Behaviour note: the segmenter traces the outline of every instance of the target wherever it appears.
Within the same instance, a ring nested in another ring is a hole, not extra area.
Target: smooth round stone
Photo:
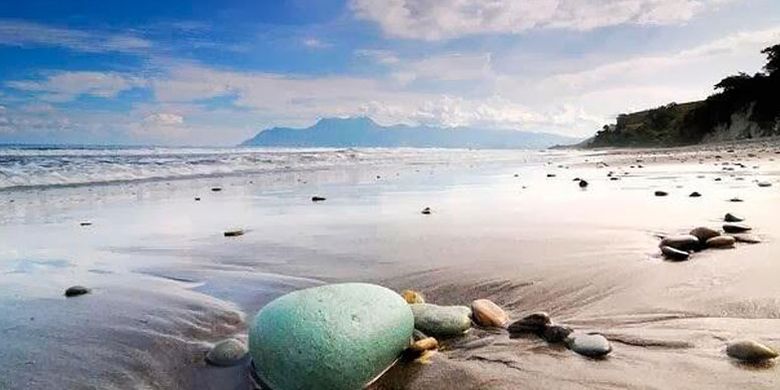
[[[241,342],[235,339],[226,339],[214,345],[210,351],[206,354],[206,361],[212,365],[225,367],[239,364],[244,359],[248,352],[247,347]]]
[[[724,218],[725,221],[728,222],[740,222],[744,221],[744,218],[740,217],[739,217],[731,213],[727,213]]]
[[[429,215],[433,212],[432,211],[430,207],[425,207],[421,212],[421,214],[425,215]]]
[[[584,188],[588,187],[589,183],[585,180],[580,180],[579,182],[579,186],[580,188]]]
[[[509,321],[509,317],[503,309],[490,300],[484,299],[479,299],[472,302],[471,307],[472,313],[472,317],[477,324],[484,327],[492,327],[505,328]]]
[[[709,248],[733,248],[736,242],[736,238],[729,236],[717,236],[719,237],[714,237],[706,241],[706,246]]]
[[[655,191],[655,196],[659,197],[663,197],[668,195],[669,194],[665,191]]]
[[[744,224],[740,223],[727,223],[723,225],[723,230],[728,233],[740,233],[752,230],[752,228]]]
[[[768,187],[772,186],[772,183],[768,182],[759,182],[758,185],[760,187]]]
[[[703,196],[698,192],[694,192],[696,191],[692,192],[689,196],[689,197],[693,197],[695,198]]]
[[[582,355],[590,357],[601,357],[609,354],[612,350],[611,343],[603,336],[599,334],[584,334],[572,333],[566,340],[568,347],[575,352]]]
[[[77,285],[75,286],[70,287],[63,293],[67,297],[74,297],[87,294],[91,292],[91,289],[88,288],[83,286]]]
[[[405,290],[403,291],[402,291],[401,295],[407,303],[412,304],[421,303],[425,303],[424,296],[423,298],[422,294],[413,290]]]
[[[414,327],[418,329],[426,334],[436,336],[453,336],[462,334],[471,328],[471,309],[464,306],[442,306],[423,303],[425,304],[413,304],[409,305],[414,315]]]
[[[526,316],[520,320],[516,321],[509,325],[508,329],[510,333],[527,333],[531,332],[536,333],[543,331],[545,327],[551,324],[551,319],[548,313],[544,312],[537,312]]]
[[[257,315],[249,331],[249,347],[258,378],[273,390],[311,389],[360,389],[387,369],[409,345],[414,329],[414,319],[410,306],[396,292],[377,285],[358,283],[346,283],[329,285],[296,291],[280,297],[263,307]]]
[[[703,243],[712,238],[720,236],[720,232],[710,228],[706,227],[698,227],[692,230],[691,230],[689,234],[695,237],[702,243]]]
[[[242,229],[231,229],[233,230],[228,230],[224,232],[224,236],[227,237],[236,237],[244,235],[245,231]]]
[[[683,235],[671,236],[663,238],[660,244],[661,247],[666,246],[683,251],[695,250],[699,248],[701,243],[699,239],[695,236],[689,234],[687,235]]]
[[[739,360],[751,362],[756,362],[771,359],[778,357],[778,352],[771,348],[755,341],[751,340],[743,340],[730,343],[727,347],[726,352],[728,356]]]
[[[413,342],[410,348],[413,351],[418,352],[422,352],[428,350],[432,350],[440,348],[438,342],[434,337],[428,337],[423,339]]]
[[[690,256],[689,252],[683,251],[667,246],[661,246],[660,248],[663,255],[666,259],[677,261],[681,261],[688,260]]]
[[[573,329],[569,327],[560,325],[551,325],[546,327],[545,327],[541,335],[541,337],[550,343],[559,343],[564,341],[573,331]]]
[[[762,242],[761,238],[757,236],[750,234],[741,233],[741,234],[737,233],[739,234],[733,234],[732,237],[734,237],[737,242],[739,242],[751,244],[757,244]]]
[[[311,199],[312,202],[321,202],[326,200],[326,198],[321,196],[313,196]]]

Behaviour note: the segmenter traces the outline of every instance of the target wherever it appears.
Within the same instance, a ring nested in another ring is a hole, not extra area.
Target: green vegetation
[[[596,134],[589,146],[595,147],[606,146],[670,146],[692,144],[700,142],[719,128],[731,127],[733,114],[742,114],[749,121],[748,126],[744,126],[732,135],[736,138],[747,138],[780,135],[780,49],[779,44],[766,48],[761,52],[767,56],[768,61],[763,70],[752,76],[742,73],[724,78],[715,87],[718,92],[710,96],[706,100],[681,104],[673,103],[646,111],[619,115],[615,124],[606,126]]]

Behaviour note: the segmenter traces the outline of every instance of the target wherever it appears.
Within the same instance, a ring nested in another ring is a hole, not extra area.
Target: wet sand
[[[739,365],[724,355],[726,341],[750,337],[780,348],[780,272],[778,236],[780,232],[780,146],[774,141],[668,150],[548,152],[514,162],[359,167],[224,178],[0,193],[0,293],[0,388],[118,388],[251,389],[246,367],[212,368],[202,361],[211,343],[228,336],[245,337],[246,324],[265,303],[286,292],[327,282],[371,281],[396,289],[412,288],[423,292],[431,303],[466,304],[477,298],[491,298],[516,318],[533,311],[547,310],[555,320],[581,330],[603,332],[615,346],[608,359],[595,361],[533,337],[510,339],[506,333],[475,329],[462,338],[445,341],[445,348],[428,364],[398,364],[372,387],[377,389],[654,388],[779,388],[780,367]],[[708,250],[680,263],[664,261],[658,252],[658,235],[684,233],[696,226],[719,227],[726,211],[742,215],[764,242],[728,250]],[[94,288],[93,294],[67,300],[61,293],[75,283]],[[221,232],[234,227],[246,229],[244,237],[225,238]],[[586,179],[591,186],[581,190],[574,178]],[[311,203],[312,195],[326,196],[326,202]],[[756,180],[772,182],[772,187],[758,187]],[[419,213],[425,206],[433,208],[431,216]],[[667,197],[655,197],[656,189],[669,192]],[[687,197],[693,190],[704,195],[699,198]]]

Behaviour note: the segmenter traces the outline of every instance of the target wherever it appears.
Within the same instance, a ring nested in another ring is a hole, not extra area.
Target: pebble
[[[768,187],[772,186],[772,183],[768,182],[759,182],[758,185],[760,187]]]
[[[738,234],[732,234],[731,236],[738,242],[746,243],[751,244],[757,244],[762,242],[761,238],[755,235],[742,233],[742,234],[736,233]]]
[[[325,201],[326,199],[325,197],[317,196],[313,196],[311,199],[312,202],[318,202]]]
[[[545,327],[541,335],[541,337],[550,343],[559,343],[565,341],[568,336],[573,332],[573,329],[569,327],[560,325],[552,325]]]
[[[91,226],[92,224],[92,222],[86,221],[82,222],[80,222],[80,226]]]
[[[655,196],[659,197],[663,197],[668,195],[668,193],[664,191],[655,191]]]
[[[214,187],[210,189],[212,190],[210,191],[217,192],[222,191],[222,188],[218,187]]]
[[[694,192],[696,191],[692,192],[689,196],[690,197],[694,197],[694,198],[703,196],[698,192]]]
[[[422,294],[413,290],[407,290],[409,289],[402,291],[401,295],[407,303],[412,304],[413,304],[426,303]]]
[[[681,261],[688,260],[690,256],[689,252],[679,250],[668,246],[661,246],[660,248],[662,253],[664,257],[670,260]]]
[[[223,367],[232,366],[240,363],[246,357],[248,350],[246,346],[241,342],[235,339],[226,339],[215,344],[206,356],[206,361],[210,364]]]
[[[224,236],[227,237],[234,237],[241,236],[245,234],[245,231],[242,229],[232,229],[234,230],[229,230],[224,232]]]
[[[691,230],[689,234],[695,237],[702,243],[703,243],[712,238],[720,236],[719,232],[713,229],[706,227],[698,227],[692,230]]]
[[[550,178],[557,176],[554,174],[547,174],[547,177]]]
[[[709,248],[733,248],[736,242],[736,238],[729,236],[720,236],[711,238],[706,241],[706,246]]]
[[[566,340],[568,347],[575,352],[584,356],[596,358],[605,356],[612,351],[611,343],[603,335],[597,334],[584,334],[572,333]]]
[[[724,218],[725,221],[728,222],[740,222],[744,221],[744,218],[740,217],[739,217],[731,213],[727,213]]]
[[[64,295],[67,297],[74,297],[90,293],[91,291],[92,290],[83,286],[77,285],[75,286],[70,287],[65,291]]]
[[[428,337],[423,339],[418,340],[412,343],[410,347],[411,350],[417,352],[421,352],[429,350],[434,350],[439,348],[438,340],[432,337]]]
[[[519,320],[514,322],[508,326],[509,333],[526,333],[530,332],[537,333],[543,331],[545,327],[551,324],[551,319],[548,313],[544,312],[537,312],[526,316]]]
[[[659,246],[667,246],[676,249],[684,251],[696,250],[700,247],[701,243],[697,237],[690,234],[684,235],[670,236],[663,238]]]
[[[430,207],[426,207],[420,212],[425,215],[430,215],[432,211],[431,211]]]
[[[727,355],[733,358],[744,361],[753,362],[757,362],[772,359],[778,357],[778,352],[771,348],[755,341],[751,340],[744,340],[733,342],[728,344],[726,351]]]
[[[414,315],[414,327],[418,329],[426,334],[436,336],[453,336],[462,334],[471,328],[471,309],[464,306],[442,306],[424,303],[422,304],[413,304],[409,305]]]
[[[586,188],[589,184],[588,182],[584,180],[580,180],[579,183],[579,187],[582,188]]]
[[[483,327],[490,327],[505,328],[509,322],[509,318],[504,310],[493,302],[487,299],[478,299],[473,301],[471,305],[472,315],[474,322]]]
[[[195,201],[199,201],[202,199],[199,197],[195,197],[194,199]]]
[[[743,202],[743,200],[739,198],[732,198],[728,201],[737,203],[739,202]]]
[[[751,230],[751,227],[741,223],[727,223],[723,225],[723,230],[728,233],[742,233]]]

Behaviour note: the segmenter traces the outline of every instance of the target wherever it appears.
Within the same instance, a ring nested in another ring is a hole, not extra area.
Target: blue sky
[[[191,1],[0,1],[0,142],[214,145],[233,145],[270,126],[308,126],[321,117],[367,115],[384,124],[423,124],[439,126],[474,126],[550,132],[586,137],[622,112],[706,97],[720,78],[739,71],[758,72],[764,61],[759,49],[780,42],[780,0],[391,0]]]

